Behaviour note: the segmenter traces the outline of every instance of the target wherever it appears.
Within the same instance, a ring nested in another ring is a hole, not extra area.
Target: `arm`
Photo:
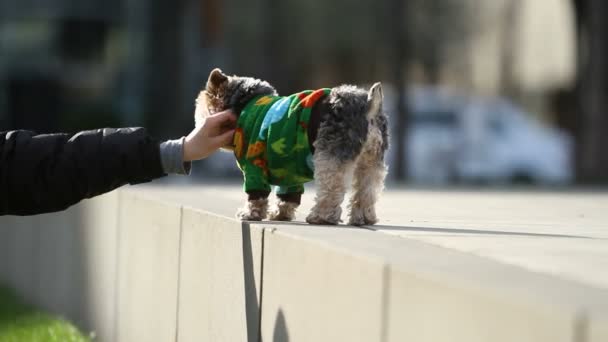
[[[29,215],[63,210],[81,200],[111,191],[123,185],[147,182],[170,173],[188,174],[190,169],[190,161],[204,158],[232,141],[233,128],[236,119],[231,112],[227,111],[215,115],[191,132],[187,137],[176,140],[171,140],[160,144],[149,136],[143,128],[104,129],[83,132],[73,135],[63,134],[41,135],[26,131],[0,132],[0,214]]]
[[[104,129],[81,132],[75,135],[62,134],[38,135],[28,131],[0,132],[0,214],[28,215],[62,210],[80,201],[112,190],[125,184],[134,184],[147,182],[165,175],[160,158],[159,143],[153,139],[141,128],[128,128],[124,129]]]
[[[186,137],[182,137],[181,139],[165,141],[160,145],[161,155],[161,159],[165,173],[189,174],[192,161],[206,158],[221,147],[232,146],[234,133],[234,127],[236,123],[236,118],[231,111],[225,111],[212,115],[206,116],[205,120],[199,125]]]

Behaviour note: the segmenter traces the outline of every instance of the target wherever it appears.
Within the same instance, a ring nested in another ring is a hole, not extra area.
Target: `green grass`
[[[83,335],[80,331],[67,321],[41,312],[25,304],[11,291],[0,286],[0,342],[91,342],[89,338]]]

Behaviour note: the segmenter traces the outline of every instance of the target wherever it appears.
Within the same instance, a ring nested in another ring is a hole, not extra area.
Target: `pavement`
[[[377,210],[380,221],[378,225],[362,227],[385,234],[422,242],[519,268],[601,290],[608,290],[608,192],[581,191],[479,190],[425,190],[389,186],[379,201]],[[160,186],[146,186],[146,195],[231,217],[246,198],[238,184],[215,185],[211,184]],[[303,202],[297,214],[297,221],[303,222],[313,204],[314,188],[309,187],[303,197]]]

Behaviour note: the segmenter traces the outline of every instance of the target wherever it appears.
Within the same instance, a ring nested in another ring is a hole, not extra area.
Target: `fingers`
[[[229,130],[214,138],[215,145],[221,147],[232,143],[233,142],[234,130]]]
[[[207,118],[207,120],[213,122],[211,123],[219,124],[227,122],[236,122],[237,119],[235,115],[229,110],[225,110],[227,111],[220,112],[213,115]]]

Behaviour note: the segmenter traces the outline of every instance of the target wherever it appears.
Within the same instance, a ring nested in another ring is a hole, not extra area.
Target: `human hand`
[[[221,147],[231,144],[233,140],[234,130],[236,126],[236,117],[232,112],[228,110],[206,117],[205,121],[191,132],[186,138],[184,143],[183,156],[185,162],[195,160],[206,158]]]

